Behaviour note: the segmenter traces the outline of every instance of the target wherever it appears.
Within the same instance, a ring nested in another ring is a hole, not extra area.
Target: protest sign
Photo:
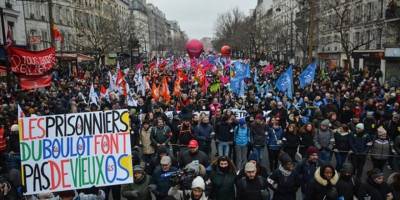
[[[246,110],[233,109],[231,110],[235,115],[237,120],[238,119],[245,118],[247,116],[247,112]]]
[[[129,112],[126,110],[114,110],[110,111],[106,111],[82,113],[75,113],[60,115],[40,116],[19,118],[19,126],[21,157],[22,181],[25,188],[25,195],[78,189],[132,183],[133,179],[129,120]]]

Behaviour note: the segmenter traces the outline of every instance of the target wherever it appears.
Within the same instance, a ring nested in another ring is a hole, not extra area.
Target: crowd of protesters
[[[277,63],[272,73],[261,73],[263,68],[258,62],[251,62],[251,77],[246,79],[246,93],[240,98],[229,89],[229,85],[224,85],[216,92],[205,91],[194,81],[194,70],[185,70],[188,79],[181,83],[181,94],[168,101],[162,98],[155,100],[151,94],[151,88],[147,89],[145,97],[136,92],[135,69],[131,69],[125,78],[131,88],[136,103],[128,105],[126,97],[117,91],[109,91],[108,96],[101,98],[97,104],[91,103],[88,97],[91,83],[98,93],[102,85],[109,86],[109,73],[116,74],[118,69],[106,67],[92,70],[78,69],[76,74],[58,68],[53,71],[53,82],[51,87],[29,91],[18,90],[17,84],[0,84],[0,150],[1,156],[0,199],[94,199],[98,200],[109,199],[117,200],[184,199],[203,200],[207,199],[286,200],[296,199],[299,190],[302,194],[302,198],[307,200],[332,199],[352,199],[391,200],[400,199],[400,89],[381,82],[381,73],[355,70],[350,74],[342,69],[318,70],[314,82],[301,90],[297,78],[302,70],[302,66],[293,66],[294,94],[291,99],[274,89],[275,81],[287,66]],[[127,108],[130,112],[134,183],[100,188],[95,187],[81,190],[24,196],[20,177],[19,146],[17,118],[18,104],[26,115],[47,115]],[[169,90],[172,91],[177,74],[169,65],[156,73],[150,73],[148,64],[143,66],[143,75],[147,75],[150,84],[160,83],[162,77],[168,77]],[[246,111],[246,115],[239,119],[233,109]],[[176,180],[177,170],[190,180]],[[207,77],[211,82],[218,76],[209,70]],[[394,172],[388,177],[384,177],[384,171]],[[172,117],[167,116],[165,112],[173,112]],[[372,166],[365,167],[371,159]],[[258,82],[253,81],[256,75]],[[198,115],[199,111],[207,111]]]

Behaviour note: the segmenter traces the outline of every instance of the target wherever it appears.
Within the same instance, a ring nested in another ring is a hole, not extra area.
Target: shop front
[[[400,86],[400,48],[386,48],[385,51],[385,61],[386,59],[384,71],[383,69],[384,79],[385,80],[392,86]]]
[[[382,71],[384,60],[384,50],[363,51],[361,51],[361,50],[359,51],[355,51],[352,53],[352,57],[354,60],[354,67],[358,67],[357,66],[361,69],[363,69],[367,68],[370,73],[375,73],[377,69],[381,69]]]
[[[319,61],[319,65],[322,67],[324,67],[330,70],[333,70],[337,68],[337,67],[341,67],[340,57],[341,59],[340,53],[319,53],[318,56]]]

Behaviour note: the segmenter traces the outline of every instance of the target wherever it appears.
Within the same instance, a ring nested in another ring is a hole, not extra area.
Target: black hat
[[[159,147],[157,152],[159,153],[157,154],[167,154],[168,151],[166,147],[165,146],[161,146]]]
[[[339,171],[342,173],[348,173],[353,174],[354,170],[353,165],[351,163],[347,162],[345,163],[344,163],[341,170]]]
[[[281,163],[282,167],[283,166],[289,163],[292,163],[292,160],[288,154],[284,152],[284,153],[281,154],[279,159]]]

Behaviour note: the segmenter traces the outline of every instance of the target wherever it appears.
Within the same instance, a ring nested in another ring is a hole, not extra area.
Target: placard
[[[40,116],[19,118],[19,124],[21,159],[22,181],[25,188],[25,195],[88,188],[95,186],[99,187],[132,183],[133,181],[131,150],[129,114],[128,109],[120,110],[80,113],[75,113],[60,115]]]

